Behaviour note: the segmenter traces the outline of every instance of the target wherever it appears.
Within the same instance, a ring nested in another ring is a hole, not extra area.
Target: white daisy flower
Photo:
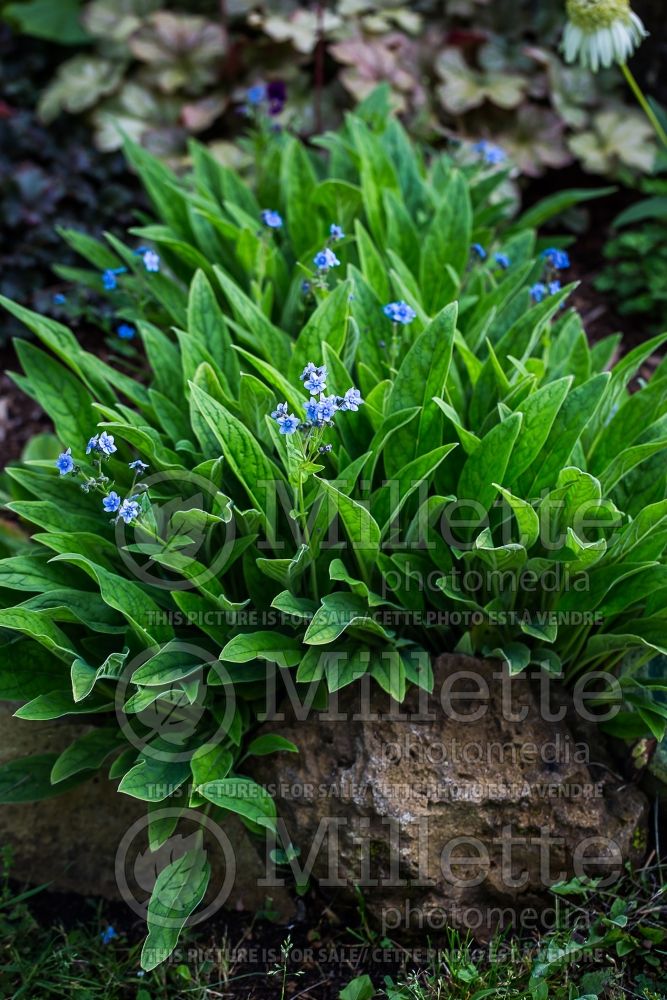
[[[641,20],[631,9],[629,0],[567,0],[568,21],[564,31],[562,46],[566,61],[572,63],[578,60],[582,66],[596,72],[602,67],[610,67],[614,62],[624,65],[648,33]]]

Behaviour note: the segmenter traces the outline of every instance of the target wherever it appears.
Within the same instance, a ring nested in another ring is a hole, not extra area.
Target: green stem
[[[314,554],[311,547],[311,539],[308,524],[308,513],[305,508],[303,482],[300,477],[298,491],[298,506],[301,523],[303,541],[310,551],[311,562],[310,565],[311,583],[314,600],[319,602],[317,576],[317,569]]]
[[[667,149],[667,134],[633,74],[626,63],[621,63],[621,69],[627,82],[645,114],[663,145]]]

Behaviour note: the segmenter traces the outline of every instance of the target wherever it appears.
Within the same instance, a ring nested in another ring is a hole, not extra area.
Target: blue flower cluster
[[[269,115],[274,116],[280,114],[284,107],[287,99],[287,90],[286,85],[283,81],[277,80],[266,84],[261,82],[253,85],[246,92],[247,107],[243,109],[247,114],[250,108],[257,108],[266,103]]]
[[[262,221],[267,228],[274,229],[280,229],[283,225],[283,220],[281,216],[277,211],[270,209],[266,209],[261,212],[261,217]]]
[[[160,256],[155,251],[145,247],[139,247],[133,254],[142,258],[145,268],[147,272],[155,273],[160,271],[161,263]],[[102,272],[102,283],[105,290],[110,291],[116,290],[118,283],[118,276],[127,273],[127,267],[119,267],[117,268],[108,268]]]
[[[289,412],[288,403],[280,403],[270,416],[277,421],[281,435],[292,435],[299,429],[322,428],[331,425],[336,412],[357,411],[364,402],[358,389],[352,387],[342,396],[326,393],[328,374],[326,366],[317,366],[311,362],[305,367],[300,377],[305,389],[310,393],[310,399],[303,404],[306,419],[302,422],[295,414]]]
[[[146,489],[144,484],[136,485],[138,479],[150,466],[138,458],[127,464],[135,472],[130,495],[123,499],[114,489],[107,492],[109,480],[101,471],[102,460],[110,457],[117,450],[113,436],[103,432],[89,439],[85,453],[97,455],[98,469],[98,477],[86,477],[81,487],[85,492],[102,491],[106,494],[101,501],[104,512],[116,514],[116,522],[121,518],[127,525],[140,516],[141,509],[138,500],[140,495],[131,493],[135,488]],[[61,476],[80,473],[81,469],[75,464],[69,447],[56,458],[55,464]]]
[[[96,452],[106,457],[110,457],[117,449],[114,442],[114,437],[103,430],[100,434],[90,438],[86,447],[86,455],[92,452]]]
[[[160,257],[156,252],[145,247],[140,247],[135,251],[135,255],[142,257],[142,258],[146,271],[155,273],[160,271]]]
[[[102,283],[105,290],[112,291],[116,289],[118,284],[117,276],[126,272],[128,268],[122,267],[114,269],[106,269],[102,274]]]
[[[117,328],[117,334],[120,339],[129,340],[133,339],[136,333],[135,327],[129,324],[125,323],[121,323]]]
[[[139,516],[140,508],[136,498],[132,497],[121,500],[120,496],[113,489],[101,502],[106,513],[116,513],[118,517],[128,524]]]
[[[498,165],[507,159],[507,154],[501,147],[485,140],[481,140],[474,144],[472,148],[487,164],[494,166]]]
[[[543,251],[542,256],[554,270],[563,270],[570,267],[570,258],[567,251],[552,247]]]
[[[511,265],[511,260],[507,254],[500,252],[494,254],[493,258],[497,266],[503,270],[507,270]],[[488,253],[484,247],[478,243],[474,243],[471,247],[471,252],[478,260],[483,261],[487,259]]]
[[[406,303],[402,300],[386,304],[383,308],[383,312],[393,323],[403,325],[409,325],[416,317],[416,312]]]
[[[322,273],[326,273],[329,269],[340,266],[340,261],[331,248],[325,247],[314,256],[313,262],[318,270]]]
[[[561,282],[558,280],[554,280],[547,283],[539,282],[531,287],[530,292],[533,302],[540,303],[548,296],[554,295],[561,291]]]

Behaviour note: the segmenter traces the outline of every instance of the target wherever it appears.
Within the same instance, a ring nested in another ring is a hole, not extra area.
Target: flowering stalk
[[[304,368],[300,378],[311,397],[301,405],[305,413],[305,421],[289,411],[288,402],[280,403],[270,416],[278,423],[279,432],[287,438],[288,476],[294,490],[295,519],[299,525],[301,542],[311,549],[311,538],[308,526],[308,514],[305,501],[304,485],[309,476],[322,470],[324,466],[318,463],[318,457],[333,451],[332,443],[323,444],[325,432],[334,425],[334,418],[339,412],[357,411],[364,402],[358,389],[350,387],[343,396],[327,395],[328,369],[323,365],[317,366],[311,361]],[[311,557],[311,571],[313,591],[317,595],[317,585],[315,561]]]
[[[390,342],[389,359],[389,367],[391,371],[395,371],[396,364],[400,345],[400,335],[399,331],[401,326],[408,326],[416,317],[416,312],[402,300],[387,304],[383,308],[383,312],[392,322],[392,334]]]
[[[638,15],[631,9],[629,0],[567,0],[568,21],[564,30],[562,46],[566,61],[572,63],[578,59],[583,67],[596,72],[602,67],[608,68],[615,62],[619,64],[629,86],[662,144],[667,148],[667,133],[642,90],[628,65],[628,60],[648,33]]]
[[[621,63],[621,69],[627,82],[650,123],[653,127],[662,144],[667,148],[667,133],[660,122],[658,118],[627,63]]]
[[[102,462],[109,459],[111,455],[117,451],[113,436],[105,431],[89,439],[86,449],[86,455],[94,454],[92,460],[97,470],[97,476],[86,475],[80,466],[74,462],[69,447],[57,457],[55,464],[61,476],[73,475],[83,477],[81,488],[85,493],[100,492],[105,494],[102,500],[102,507],[106,513],[115,514],[114,522],[121,520],[128,524],[140,518],[141,511],[135,490],[146,490],[145,485],[137,482],[139,477],[149,466],[138,458],[129,464],[129,468],[133,470],[134,474],[130,491],[123,500],[115,490],[109,490],[110,479],[102,472]]]

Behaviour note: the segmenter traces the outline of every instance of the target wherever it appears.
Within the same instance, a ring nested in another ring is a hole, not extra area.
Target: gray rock
[[[499,923],[528,924],[544,911],[549,884],[574,874],[618,876],[626,859],[638,859],[645,849],[647,804],[642,794],[616,777],[607,758],[580,741],[566,720],[548,721],[534,684],[525,677],[499,677],[500,663],[446,655],[436,660],[434,696],[412,690],[400,709],[373,684],[364,709],[360,684],[344,689],[328,711],[339,718],[310,716],[304,720],[290,707],[284,708],[284,721],[267,721],[265,732],[277,732],[296,743],[301,753],[255,758],[249,765],[253,776],[274,792],[288,835],[301,852],[301,866],[314,847],[313,875],[340,895],[360,886],[369,910],[382,920],[387,931],[407,926],[438,930],[446,919],[487,938]]]
[[[104,768],[94,777],[59,796],[38,802],[0,806],[0,844],[11,847],[13,857],[11,871],[14,878],[34,884],[50,883],[50,889],[104,897],[110,900],[123,899],[124,871],[127,885],[124,893],[137,902],[137,914],[162,865],[169,862],[174,845],[169,843],[156,854],[147,851],[146,808],[143,802],[117,792],[116,785],[107,779]],[[211,888],[207,898],[213,900],[224,883],[227,870],[233,869],[234,877],[223,893],[225,907],[254,912],[264,908],[268,898],[272,896],[272,909],[285,921],[294,914],[294,904],[286,889],[269,890],[260,885],[263,869],[259,854],[244,827],[229,813],[219,825],[222,835],[208,837],[212,867]],[[13,706],[0,702],[0,762],[39,753],[59,752],[91,727],[65,719],[39,723],[12,718]],[[225,853],[215,842],[222,839]]]

